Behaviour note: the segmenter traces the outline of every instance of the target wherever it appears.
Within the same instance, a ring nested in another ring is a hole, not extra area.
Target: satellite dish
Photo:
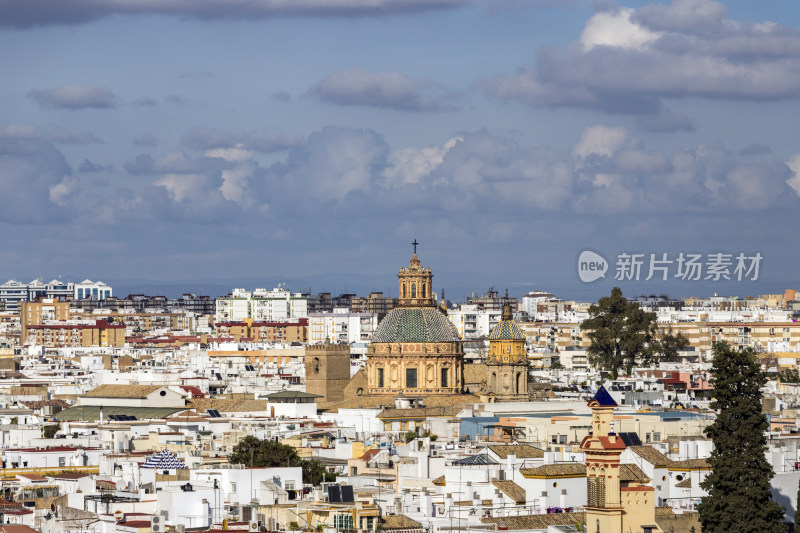
[[[114,517],[117,522],[123,522],[125,517],[124,513],[123,511],[118,509],[114,513]]]

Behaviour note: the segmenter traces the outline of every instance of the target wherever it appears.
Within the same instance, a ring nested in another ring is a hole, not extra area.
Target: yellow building
[[[487,367],[487,379],[489,392],[495,394],[495,399],[501,401],[528,401],[527,381],[528,375],[526,341],[524,335],[517,324],[513,321],[511,304],[507,301],[503,305],[501,320],[494,328],[488,337],[490,344]]]
[[[433,298],[431,269],[421,266],[414,244],[415,250],[408,267],[401,269],[398,275],[400,297],[397,306],[379,324],[373,335],[373,341],[368,348],[366,368],[369,395],[445,395],[460,394],[463,387],[463,350],[460,339],[454,326],[436,305]]]
[[[43,324],[47,321],[65,321],[71,319],[69,304],[68,302],[63,302],[53,299],[42,299],[41,301],[33,302],[20,302],[20,309],[21,341],[24,344],[27,340],[30,326]]]
[[[121,324],[111,324],[104,320],[98,320],[93,324],[71,324],[65,323],[57,324],[33,325],[28,327],[29,337],[32,344],[53,348],[64,347],[89,347],[93,346],[108,347],[122,347],[125,343],[125,326]]]
[[[592,432],[581,442],[581,449],[585,453],[587,482],[586,530],[599,533],[618,533],[624,531],[634,531],[646,533],[662,532],[655,519],[655,501],[654,489],[638,480],[621,482],[620,457],[626,446],[622,439],[615,433],[613,423],[613,413],[617,404],[602,385],[588,405],[592,411]]]

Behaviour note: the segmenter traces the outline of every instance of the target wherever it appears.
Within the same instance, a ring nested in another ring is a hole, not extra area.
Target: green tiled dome
[[[503,320],[495,326],[488,338],[491,340],[524,340],[525,337],[518,325],[512,320]]]
[[[443,313],[434,307],[423,307],[419,308],[395,308],[381,321],[373,335],[372,342],[378,343],[405,342],[411,343],[416,342],[454,342],[460,340],[455,327]]]

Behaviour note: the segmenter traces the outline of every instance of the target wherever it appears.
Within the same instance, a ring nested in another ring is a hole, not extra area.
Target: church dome
[[[489,340],[525,340],[525,336],[518,325],[512,320],[503,320],[496,325],[488,337]]]
[[[501,320],[493,329],[489,336],[489,340],[525,340],[525,336],[519,326],[513,320],[512,312],[510,304],[506,301],[503,306]]]
[[[394,309],[380,322],[373,335],[372,343],[415,343],[456,342],[460,339],[455,327],[445,315],[436,307],[402,307]]]

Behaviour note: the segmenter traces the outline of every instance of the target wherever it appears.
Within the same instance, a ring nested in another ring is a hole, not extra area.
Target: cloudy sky
[[[316,290],[366,286],[393,291],[395,270],[407,261],[416,235],[424,263],[434,268],[436,289],[510,287],[515,294],[542,288],[573,298],[609,292],[618,254],[742,254],[762,256],[758,282],[675,279],[646,281],[624,280],[625,294],[662,289],[676,295],[714,292],[753,294],[799,286],[800,206],[800,13],[793,0],[765,2],[559,0],[0,0],[0,230],[0,277],[170,281],[317,280]],[[589,248],[611,262],[606,278],[587,285],[578,280],[577,257]]]

